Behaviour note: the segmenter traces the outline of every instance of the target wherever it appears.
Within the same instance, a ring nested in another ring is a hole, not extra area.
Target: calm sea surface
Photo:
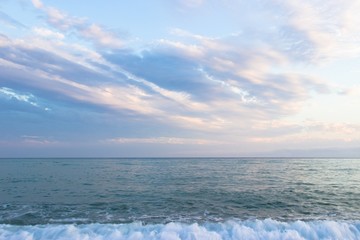
[[[266,233],[273,230],[280,235],[273,239],[281,239],[282,233],[296,232],[290,239],[326,239],[337,239],[344,237],[348,239],[360,239],[360,159],[235,158],[165,159],[97,159],[0,159],[0,239],[27,239],[19,236],[21,232],[33,237],[28,239],[47,239],[50,229],[53,234],[51,238],[66,238],[67,230],[72,227],[78,232],[68,235],[75,238],[83,231],[92,239],[90,232],[95,232],[99,239],[130,239],[136,231],[141,234],[135,239],[242,239],[246,239],[251,229],[255,235],[250,239],[268,239]],[[170,226],[176,234],[163,238],[164,231]],[[204,230],[204,234],[213,233],[216,235],[198,235],[200,230],[193,230],[194,226]],[[331,228],[338,231],[340,235],[330,232]],[[239,235],[233,230],[240,228]],[[115,229],[120,235],[105,235],[114,234]],[[246,226],[247,233],[242,232]]]

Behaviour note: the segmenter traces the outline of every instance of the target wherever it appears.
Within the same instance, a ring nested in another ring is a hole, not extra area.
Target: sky
[[[356,0],[181,0],[85,1],[55,0],[0,0],[0,157],[229,157],[252,156],[334,156],[355,157],[360,155],[360,3]]]

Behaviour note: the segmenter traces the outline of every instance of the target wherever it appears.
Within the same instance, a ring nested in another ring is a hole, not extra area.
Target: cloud
[[[47,17],[47,21],[49,25],[65,33],[76,34],[80,38],[88,40],[92,42],[96,45],[103,47],[114,48],[121,48],[124,44],[122,40],[114,33],[97,24],[92,23],[85,19],[68,15],[68,14],[63,12],[58,9],[52,7],[48,7],[43,4],[40,0],[33,0],[33,5],[37,8],[45,13]]]
[[[19,22],[14,19],[5,13],[1,11],[0,12],[0,22],[6,26],[14,28],[26,29],[26,26]]]
[[[178,0],[179,3],[183,6],[192,8],[202,6],[200,5],[204,4],[205,0]]]
[[[20,146],[22,149],[23,150],[28,147],[32,147],[43,148],[52,147],[61,145],[61,143],[55,140],[51,137],[38,136],[34,135],[22,135],[22,136],[12,139],[8,139],[5,141],[0,140],[0,146],[6,147],[9,153],[10,152],[15,150],[13,149],[19,149]],[[28,157],[25,153],[24,157]]]
[[[300,50],[305,50],[304,54],[308,60],[314,63],[321,61],[347,56],[355,56],[359,54],[360,50],[359,44],[360,40],[359,29],[360,18],[355,17],[360,9],[360,4],[356,1],[350,0],[346,1],[332,0],[325,3],[320,1],[292,1],[282,2],[282,5],[286,11],[292,13],[288,15],[288,24],[282,27],[282,31],[284,35],[284,40],[288,42],[296,42]],[[293,50],[297,46],[293,44],[289,46],[289,50]]]
[[[31,91],[35,90],[43,95],[43,97],[52,99],[56,96],[64,101],[75,102],[78,107],[82,103],[84,108],[86,104],[117,112],[131,112],[135,114],[145,115],[154,119],[165,122],[169,120],[168,112],[179,115],[187,115],[186,110],[179,111],[180,108],[187,108],[198,111],[204,107],[203,104],[192,102],[186,93],[168,90],[124,70],[114,67],[109,63],[106,71],[103,65],[107,62],[100,58],[96,59],[78,58],[74,57],[85,53],[82,50],[72,49],[68,46],[68,51],[74,51],[73,54],[66,54],[62,53],[62,56],[57,55],[62,51],[55,47],[47,47],[47,45],[37,45],[36,41],[29,44],[25,42],[8,41],[6,45],[2,46],[2,54],[0,54],[0,67],[4,84],[9,86],[25,88]],[[36,46],[45,46],[45,50]]]
[[[51,111],[51,109],[43,104],[43,103],[32,94],[26,93],[21,93],[14,90],[10,88],[4,87],[0,87],[0,101],[2,98],[8,101],[12,101],[14,100],[20,103],[23,103],[31,105],[31,106],[44,111]]]
[[[47,38],[64,39],[65,37],[62,33],[53,31],[49,29],[45,28],[43,28],[35,27],[33,30],[35,34],[39,35],[39,36]]]
[[[39,0],[32,0],[33,5],[37,8],[42,9],[44,7],[43,3]]]
[[[0,46],[7,45],[10,41],[10,39],[5,35],[0,33]]]
[[[102,27],[96,24],[92,24],[83,28],[79,28],[78,30],[81,36],[85,38],[89,39],[97,43],[102,46],[107,46],[113,48],[120,48],[123,46],[123,42],[112,33],[103,29]]]
[[[21,135],[22,141],[23,143],[27,145],[29,144],[30,145],[44,146],[45,145],[53,145],[58,144],[58,142],[47,138],[42,136],[33,136],[23,135],[22,137]]]
[[[255,44],[261,46],[269,45],[275,52],[280,53],[293,62],[307,62],[313,64],[322,64],[326,61],[331,61],[343,57],[356,57],[360,50],[359,44],[360,38],[359,30],[360,20],[357,16],[360,6],[359,2],[354,0],[331,0],[326,2],[309,0],[301,1],[287,1],[271,0],[269,1],[254,1],[250,2],[242,1],[223,1],[219,2],[203,1],[208,5],[214,8],[226,11],[228,20],[237,24],[234,32],[227,33],[238,37],[235,38],[238,45],[251,46]],[[202,39],[203,42],[207,41],[209,47],[215,43],[213,39],[202,36],[197,33],[193,34],[183,29],[173,29],[173,33],[187,38]],[[181,42],[172,42],[180,46]],[[218,24],[225,24],[221,20]]]
[[[155,137],[153,138],[116,138],[105,140],[104,142],[112,143],[117,144],[132,144],[136,143],[145,144],[161,144],[180,145],[208,145],[219,144],[219,142],[217,141],[213,141],[205,139],[182,138],[174,137]]]
[[[230,36],[226,38],[209,38],[198,35],[193,36],[189,33],[185,33],[194,40],[189,44],[170,44],[170,41],[159,41],[158,44],[139,53],[134,54],[130,52],[113,52],[105,57],[108,61],[162,88],[185,92],[188,97],[183,102],[187,107],[192,106],[191,102],[198,106],[209,115],[215,116],[224,111],[223,106],[234,106],[228,109],[228,115],[224,118],[240,117],[244,114],[252,116],[249,107],[251,105],[252,112],[261,111],[268,117],[277,117],[281,115],[289,115],[298,111],[304,101],[311,97],[311,92],[325,93],[329,92],[330,85],[320,79],[297,73],[287,72],[273,73],[272,68],[290,61],[287,55],[268,46],[260,45],[247,46],[245,51],[237,41],[242,36]],[[201,50],[201,54],[193,54],[193,48]],[[199,117],[190,113],[190,117]],[[188,109],[195,111],[196,107]]]
[[[332,146],[336,146],[336,144],[347,143],[355,145],[360,141],[360,125],[341,122],[332,123],[327,122],[313,121],[309,121],[300,122],[286,123],[284,126],[284,123],[279,121],[264,125],[261,123],[257,127],[256,125],[254,130],[260,130],[257,136],[253,136],[249,138],[249,141],[254,143],[275,144],[281,145],[286,143],[289,147],[293,147],[297,144],[302,147],[306,146],[310,143],[315,145],[315,142],[320,142],[330,144]]]
[[[36,106],[38,105],[34,102],[29,100],[29,99],[34,97],[34,96],[30,94],[31,95],[19,94],[15,93],[12,89],[4,87],[2,87],[1,89],[0,87],[0,92],[2,95],[11,99],[17,99],[17,100],[26,102],[34,106]]]
[[[353,96],[355,97],[360,96],[360,85],[355,85],[353,86],[348,88],[344,88],[342,89],[338,92],[340,95],[349,96]]]
[[[47,16],[47,22],[52,26],[62,31],[68,31],[72,29],[76,29],[83,26],[85,24],[85,20],[80,18],[70,16],[66,14],[55,8],[49,7],[51,8],[44,8],[42,9],[45,13]]]

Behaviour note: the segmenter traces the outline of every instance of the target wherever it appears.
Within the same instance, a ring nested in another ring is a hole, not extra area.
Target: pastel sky
[[[360,2],[356,0],[159,0],[106,1],[35,0],[0,0],[0,157],[83,157],[228,156],[360,156]]]

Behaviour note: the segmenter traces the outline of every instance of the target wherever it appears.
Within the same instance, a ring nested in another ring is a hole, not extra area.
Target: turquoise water
[[[0,159],[0,239],[27,239],[19,233],[34,237],[29,239],[49,239],[49,232],[54,234],[52,238],[66,238],[67,234],[73,234],[74,239],[82,234],[100,239],[240,239],[253,231],[253,239],[281,239],[287,234],[295,232],[290,239],[339,239],[345,236],[349,239],[360,239],[360,159],[234,158],[223,158],[178,159]],[[174,234],[167,238],[160,237],[169,231]],[[273,231],[279,235],[265,235]]]

